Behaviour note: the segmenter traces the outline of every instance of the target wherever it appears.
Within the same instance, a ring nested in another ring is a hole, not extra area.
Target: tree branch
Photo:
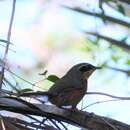
[[[9,117],[2,117],[3,119],[11,123],[17,127],[20,127],[20,130],[21,130],[21,126],[24,130],[25,129],[29,130],[27,129],[31,130],[33,130],[28,128],[34,128],[32,127],[39,129],[43,129],[48,128],[48,130],[57,130],[57,129],[48,125],[43,124],[45,125],[43,126],[42,126],[38,124],[34,124],[34,123],[23,120],[17,118]]]
[[[100,116],[86,112],[81,111],[77,110],[68,110],[57,108],[58,107],[42,104],[32,104],[39,108],[40,109],[32,108],[31,108],[27,106],[21,104],[17,105],[10,104],[4,103],[6,104],[1,103],[3,104],[0,103],[0,109],[22,114],[28,114],[37,116],[46,117],[50,119],[54,119],[58,121],[63,121],[70,124],[82,127],[87,128],[90,130],[102,130],[100,129],[107,130],[130,130],[130,125],[128,125],[124,123],[118,121],[105,117]]]
[[[13,43],[3,39],[0,39],[0,43],[1,42],[9,44],[12,44],[13,46]]]
[[[100,18],[104,20],[104,19],[108,21],[122,25],[130,28],[130,22],[124,21],[120,19],[115,18],[107,15],[103,15],[102,13],[98,13],[92,12],[78,8],[74,8],[73,6],[73,8],[65,6],[62,7],[64,7],[71,10],[81,13],[87,15],[94,16]]]
[[[3,66],[5,66],[8,52],[10,43],[11,33],[12,26],[14,17],[15,9],[16,0],[13,0],[12,11],[10,20],[8,32],[7,37],[7,42],[4,55],[3,62]],[[3,82],[4,76],[4,72],[5,68],[3,67],[2,67],[0,79],[0,90],[1,90]],[[4,42],[5,42],[5,41],[4,40]]]
[[[128,76],[130,76],[130,69],[126,70],[122,69],[109,66],[106,66],[107,68],[117,71],[124,73]]]
[[[118,1],[128,4],[130,4],[130,0],[118,0]]]
[[[86,34],[92,35],[105,40],[111,43],[112,44],[117,46],[123,49],[128,52],[130,52],[130,45],[126,44],[126,42],[120,41],[110,38],[106,36],[104,36],[100,34],[92,32],[86,32]]]

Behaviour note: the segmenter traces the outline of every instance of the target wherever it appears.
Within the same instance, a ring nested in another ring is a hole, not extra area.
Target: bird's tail
[[[21,93],[17,96],[22,97],[35,97],[44,96],[48,96],[48,97],[52,95],[50,93],[45,91],[46,92],[37,91],[39,92],[33,92]]]
[[[48,102],[49,98],[51,95],[49,92],[43,92],[37,91],[39,92],[32,92],[22,93],[17,96],[21,97],[25,97],[34,98],[39,101],[43,103],[44,103]]]

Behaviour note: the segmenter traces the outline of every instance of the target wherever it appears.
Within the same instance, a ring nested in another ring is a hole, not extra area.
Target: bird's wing
[[[80,90],[85,88],[82,86],[80,86],[76,87],[75,85],[71,84],[65,84],[67,83],[64,84],[60,85],[62,84],[59,85],[57,84],[51,87],[48,92],[53,95],[59,95],[63,93],[69,93],[74,91],[75,90]]]
[[[67,82],[67,79],[61,78],[63,79],[58,80],[49,90],[48,92],[52,94],[58,95],[56,94],[58,94],[64,90],[66,90],[70,88],[74,88],[73,84],[71,82]]]
[[[66,91],[64,92],[70,91],[74,89],[80,89],[78,90],[82,89],[85,89],[86,91],[87,87],[87,82],[85,81],[81,82],[74,79],[73,78],[70,82],[70,77],[68,80],[68,77],[64,77],[62,78],[55,83],[49,90],[48,92],[51,94],[56,95],[60,93],[62,93],[62,91]]]
[[[69,106],[71,105],[72,107],[76,107],[76,106],[83,97],[85,94],[86,90],[83,89],[85,88],[79,88],[72,86],[66,86],[68,87],[60,88],[56,89],[58,88],[56,87],[52,89],[52,93],[53,93],[57,96],[53,96],[51,99],[51,96],[49,100],[52,104],[56,104],[55,105],[60,107],[63,106]]]

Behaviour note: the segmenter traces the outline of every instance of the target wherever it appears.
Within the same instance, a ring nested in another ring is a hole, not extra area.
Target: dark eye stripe
[[[82,72],[85,72],[90,70],[94,68],[93,67],[92,65],[85,65],[83,66],[82,66],[78,69]]]

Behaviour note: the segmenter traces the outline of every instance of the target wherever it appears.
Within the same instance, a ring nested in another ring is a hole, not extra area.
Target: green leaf
[[[55,75],[50,75],[47,77],[47,81],[48,80],[55,83],[58,79],[59,81],[59,79],[60,78]]]
[[[128,61],[127,59],[127,63],[126,61],[127,65],[130,65],[130,59]]]
[[[20,92],[25,93],[23,92],[28,92],[33,91],[33,90],[29,88],[25,88],[25,89],[20,90]]]
[[[120,4],[116,6],[118,6],[118,11],[124,15],[125,15],[125,11],[124,7]]]
[[[121,58],[118,56],[113,55],[112,58],[113,61],[116,62]]]

